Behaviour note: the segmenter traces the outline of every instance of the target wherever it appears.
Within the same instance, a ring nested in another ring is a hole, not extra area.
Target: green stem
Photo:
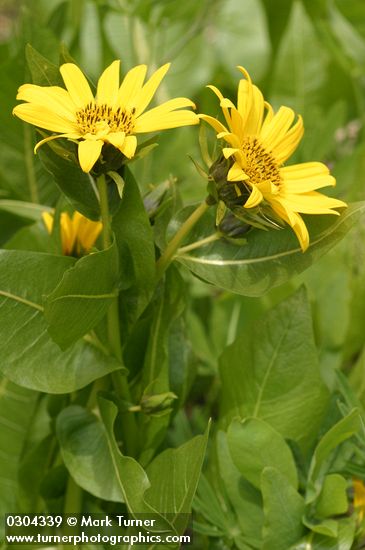
[[[29,124],[24,124],[24,138],[25,162],[30,194],[31,201],[34,203],[39,203],[39,197],[36,178],[34,166],[34,157],[32,139],[32,130]]]
[[[166,249],[157,262],[156,267],[156,271],[157,281],[160,279],[172,260],[181,243],[195,225],[206,211],[210,207],[205,201],[199,205],[182,225],[175,235],[169,243]]]
[[[119,313],[118,295],[112,302],[108,311],[107,318],[107,322],[108,338],[111,351],[116,358],[122,363],[123,359],[122,354],[122,348],[120,338]],[[112,238],[107,189],[105,175],[103,174],[97,178],[97,184],[99,192],[100,202],[101,220],[103,225],[102,236],[104,249],[110,247],[112,243]],[[129,454],[135,454],[137,437],[137,425],[134,416],[129,413],[122,414],[121,420],[123,427],[123,432],[126,449]],[[128,382],[125,374],[121,371],[116,371],[111,374],[114,387],[119,397],[125,401],[131,403],[132,399]]]
[[[189,245],[182,247],[178,249],[178,254],[185,254],[185,253],[196,249],[211,243],[221,238],[221,234],[218,232],[215,233],[203,239],[194,242]]]
[[[66,490],[64,506],[64,512],[70,514],[70,513],[75,514],[82,512],[82,507],[83,493],[82,489],[78,486],[71,476],[69,476]]]

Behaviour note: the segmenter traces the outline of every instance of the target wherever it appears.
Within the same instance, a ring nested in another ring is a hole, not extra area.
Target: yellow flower
[[[90,172],[100,155],[104,143],[110,143],[130,159],[134,156],[137,145],[136,134],[156,131],[188,125],[198,124],[199,120],[196,114],[189,110],[176,110],[185,107],[196,107],[192,101],[183,97],[170,100],[150,110],[145,112],[170,65],[166,64],[159,68],[144,84],[147,68],[145,64],[132,68],[119,86],[120,61],[116,60],[102,73],[97,85],[96,97],[94,97],[87,80],[76,64],[66,63],[59,68],[66,87],[50,86],[43,87],[31,84],[24,84],[19,88],[17,98],[26,102],[15,107],[12,113],[23,120],[38,127],[57,133],[40,141],[34,150],[49,140],[62,137],[78,141],[78,158],[83,172]]]
[[[365,487],[364,482],[358,479],[353,479],[354,493],[354,498],[353,503],[354,507],[357,511],[360,525],[364,519],[365,515]]]
[[[245,210],[269,206],[276,216],[291,226],[297,237],[303,252],[309,247],[309,237],[307,228],[300,214],[338,214],[333,208],[348,206],[344,202],[318,193],[316,189],[335,185],[335,180],[330,174],[327,166],[319,162],[310,162],[288,166],[283,166],[298,146],[304,131],[301,117],[293,124],[295,117],[294,110],[283,106],[275,114],[270,104],[265,101],[260,90],[252,84],[251,78],[244,68],[238,67],[245,77],[239,81],[237,107],[214,86],[209,86],[218,97],[226,122],[226,126],[213,117],[203,114],[199,116],[213,127],[217,134],[217,138],[223,139],[230,147],[223,147],[223,156],[232,162],[226,179],[235,187],[237,196],[242,195],[242,185],[246,192],[246,199],[242,206]]]
[[[76,211],[71,217],[67,212],[62,212],[60,218],[60,227],[62,250],[63,254],[66,255],[82,256],[84,254],[89,252],[99,235],[102,229],[102,223],[92,221]],[[49,234],[52,232],[54,221],[53,215],[47,212],[43,212],[42,217]]]

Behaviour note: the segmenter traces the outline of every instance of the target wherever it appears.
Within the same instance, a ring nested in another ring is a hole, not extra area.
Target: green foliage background
[[[0,359],[3,376],[0,388],[0,514],[17,510],[28,513],[62,509],[65,486],[71,482],[84,489],[88,510],[103,511],[127,504],[130,511],[157,510],[163,515],[163,502],[175,501],[179,511],[195,510],[194,549],[346,550],[363,548],[365,528],[358,523],[352,505],[352,477],[365,481],[365,341],[365,223],[354,206],[347,225],[344,221],[314,252],[292,254],[287,261],[258,264],[254,271],[246,264],[236,272],[194,267],[194,259],[183,257],[170,270],[165,287],[150,304],[147,315],[140,317],[152,294],[147,275],[153,272],[153,244],[137,189],[131,186],[114,221],[116,241],[111,248],[77,262],[69,258],[38,255],[54,247],[40,221],[40,212],[59,203],[61,192],[34,152],[35,132],[11,115],[18,86],[32,79],[24,54],[27,43],[58,66],[61,42],[94,82],[112,60],[121,58],[123,73],[135,64],[146,63],[151,71],[169,60],[173,64],[157,95],[158,102],[181,95],[193,98],[200,112],[218,113],[217,102],[205,84],[213,83],[234,100],[239,75],[234,66],[243,64],[274,106],[288,105],[303,115],[307,132],[292,162],[316,160],[328,163],[337,179],[337,187],[329,192],[348,202],[364,200],[365,146],[365,6],[363,0],[154,0],[19,0],[0,1],[0,246],[0,283],[13,293],[20,292],[41,273],[48,275],[28,299],[40,304],[46,294],[45,319],[39,310],[25,313],[5,300],[0,303]],[[115,292],[116,282],[107,267],[116,263],[116,245],[124,254],[145,254],[143,266],[135,258],[134,287],[122,288],[125,327],[134,327],[124,349],[124,361],[134,381],[155,394],[174,392],[177,398],[166,416],[147,416],[139,425],[138,461],[119,454],[113,431],[117,410],[111,400],[101,398],[98,418],[85,408],[87,385],[120,366],[82,336],[103,320],[109,301],[75,303],[72,327],[60,301],[96,262],[100,275],[95,293]],[[201,162],[197,128],[164,131],[154,152],[130,165],[143,197],[160,184],[169,186],[175,210],[204,198],[206,185],[188,156]],[[254,234],[249,254],[258,255],[271,237]],[[155,243],[164,248],[166,224],[162,216],[154,228]],[[24,361],[15,336],[20,329],[24,348],[33,347],[33,359]],[[190,239],[205,237],[207,229],[202,221]],[[326,220],[312,221],[314,233],[326,230]],[[322,259],[318,258],[351,228],[355,228]],[[93,206],[86,197],[77,197],[93,218]],[[206,454],[205,449],[209,417],[213,420]],[[143,381],[139,381],[136,364],[143,364]],[[189,275],[182,264],[211,285]],[[131,228],[134,219],[140,224],[137,236]],[[69,392],[81,391],[71,405]],[[198,480],[204,454],[203,476]],[[87,316],[91,326],[82,325]]]

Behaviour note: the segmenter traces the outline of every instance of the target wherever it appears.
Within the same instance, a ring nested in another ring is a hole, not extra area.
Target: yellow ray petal
[[[285,162],[294,152],[297,148],[302,138],[304,133],[304,129],[302,117],[300,115],[297,122],[286,134],[282,139],[274,144],[272,151],[276,158],[278,163],[281,164]]]
[[[339,215],[338,211],[330,210],[333,208],[345,207],[348,205],[341,200],[323,195],[323,194],[312,191],[305,194],[298,195],[294,194],[286,194],[280,198],[280,202],[286,207],[296,212],[308,214],[332,214]]]
[[[42,218],[47,230],[49,234],[51,234],[53,227],[54,220],[53,215],[48,212],[43,212],[42,214]]]
[[[305,162],[283,167],[279,170],[281,174],[284,179],[294,178],[295,179],[304,179],[318,176],[322,176],[329,175],[330,171],[328,167],[324,163],[318,162]]]
[[[135,67],[128,71],[123,80],[118,93],[118,103],[121,107],[125,107],[131,105],[136,106],[135,103],[137,96],[140,94],[145,77],[146,76],[147,66],[143,64]]]
[[[232,133],[234,133],[238,138],[240,142],[242,142],[246,132],[244,126],[242,118],[240,114],[236,108],[235,107],[231,109],[231,123]]]
[[[140,92],[136,98],[136,116],[142,113],[147,107],[150,103],[154,95],[162,80],[168,71],[171,64],[167,63],[158,69],[150,78],[143,87]]]
[[[46,143],[55,139],[64,138],[73,139],[77,139],[81,137],[81,134],[75,134],[77,133],[72,134],[69,133],[65,134],[60,134],[49,136],[45,138],[38,142],[34,148],[34,153],[36,153],[41,146],[45,143]]]
[[[25,121],[36,126],[53,132],[70,133],[74,133],[78,131],[77,125],[65,119],[53,112],[45,108],[28,103],[24,103],[16,106],[13,110],[13,114]]]
[[[311,191],[329,186],[336,186],[336,181],[334,177],[330,175],[325,175],[323,176],[318,176],[306,178],[298,178],[298,179],[287,177],[285,178],[284,183],[285,192],[295,194],[305,193]]]
[[[124,142],[125,138],[125,132],[117,132],[113,133],[109,133],[106,138],[106,140],[119,150],[122,146]]]
[[[78,156],[81,167],[83,171],[87,173],[91,170],[98,159],[102,150],[103,142],[102,140],[85,140],[79,142],[78,149]]]
[[[245,208],[253,208],[255,207],[262,202],[263,198],[263,196],[260,190],[254,185],[252,185],[252,190],[250,195],[248,199],[244,205]]]
[[[245,80],[243,79],[239,81],[237,99],[237,108],[240,113],[245,124],[252,105],[252,97],[253,93],[251,80]]]
[[[190,107],[195,108],[195,105],[190,99],[182,97],[178,97],[167,101],[156,107],[140,115],[137,120],[136,124],[143,122],[155,117],[163,116],[175,110],[186,107]]]
[[[137,133],[143,133],[157,131],[165,129],[174,128],[182,126],[199,124],[199,119],[197,115],[191,111],[185,110],[167,112],[159,111],[156,108],[149,111],[140,116],[135,123],[134,132]]]
[[[256,86],[252,86],[252,96],[251,107],[248,114],[245,124],[245,135],[258,135],[260,132],[262,126],[264,113],[264,99],[262,93]]]
[[[67,91],[61,87],[55,86],[44,87],[31,84],[24,84],[18,89],[17,99],[38,105],[41,108],[45,108],[56,113],[56,114],[73,122],[76,122],[76,107]]]
[[[223,106],[222,107],[222,111],[229,128],[230,129],[232,129],[231,122],[231,117],[230,117],[228,109]],[[222,106],[222,101],[224,97],[218,88],[213,85],[208,85],[207,87],[213,91],[216,94],[220,101],[220,102]]]
[[[97,90],[97,98],[98,104],[105,104],[109,106],[113,107],[117,104],[119,88],[120,64],[120,60],[116,60],[108,67],[104,71],[98,81]]]
[[[78,108],[84,107],[89,103],[93,103],[94,98],[86,78],[78,66],[72,63],[66,63],[59,68],[66,87],[70,95],[72,100]]]
[[[236,153],[238,153],[240,150],[236,148],[223,148],[222,151],[225,158],[227,159],[229,158]]]
[[[217,133],[226,132],[227,132],[227,130],[225,126],[218,120],[208,115],[202,114],[200,114],[197,116],[209,124]]]
[[[121,148],[120,149],[124,155],[128,158],[132,158],[134,156],[137,146],[137,140],[136,136],[127,136]]]
[[[272,150],[276,143],[283,138],[290,127],[294,119],[295,115],[293,110],[287,107],[282,106],[269,123],[262,128],[260,135],[261,139],[263,143],[267,148],[267,149]]]
[[[291,226],[296,235],[302,250],[304,252],[306,251],[309,245],[309,234],[306,226],[303,220],[300,215],[295,212],[288,210],[290,209],[285,208],[283,204],[277,201],[270,201],[272,207],[278,216]]]
[[[236,162],[234,162],[227,175],[227,180],[230,181],[236,182],[246,180],[248,179],[248,177],[243,170],[240,165]]]
[[[233,147],[236,148],[240,148],[241,143],[237,135],[233,133],[224,131],[224,132],[219,133],[217,136],[218,139],[223,139]]]

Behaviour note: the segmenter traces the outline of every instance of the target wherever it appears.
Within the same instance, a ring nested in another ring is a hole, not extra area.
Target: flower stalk
[[[205,200],[198,206],[182,225],[170,242],[164,252],[156,263],[156,279],[158,282],[170,264],[176,252],[179,248],[182,242],[210,206]]]

